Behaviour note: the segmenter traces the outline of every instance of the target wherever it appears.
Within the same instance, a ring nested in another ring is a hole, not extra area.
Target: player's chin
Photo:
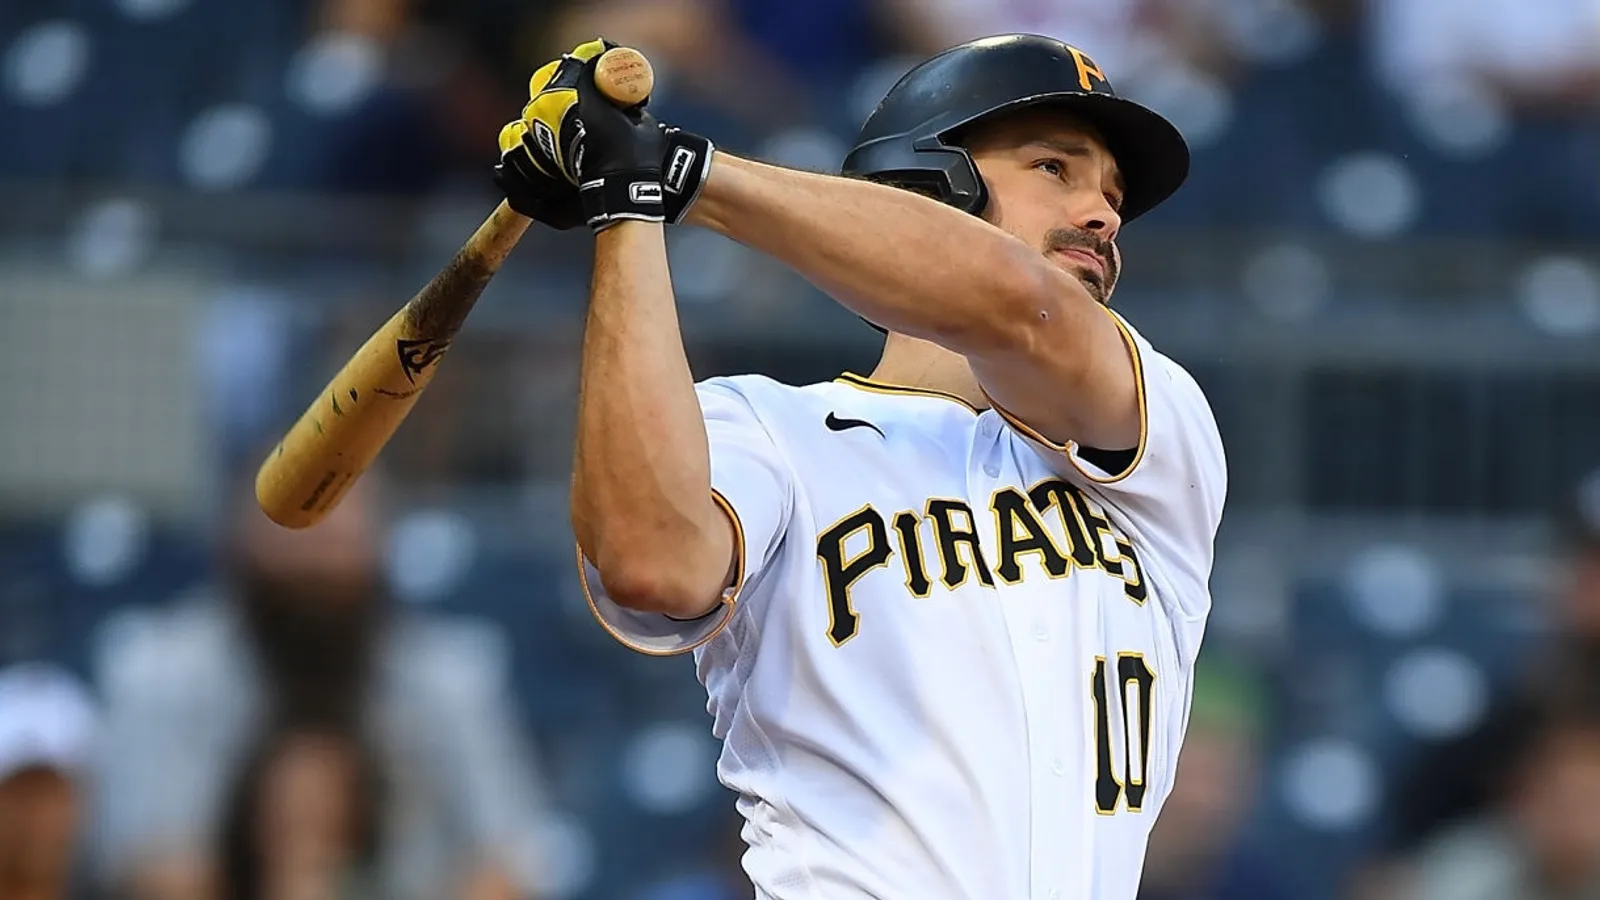
[[[1085,287],[1090,296],[1097,302],[1103,305],[1107,304],[1107,293],[1105,280],[1097,269],[1063,255],[1051,253],[1050,256],[1055,264]]]

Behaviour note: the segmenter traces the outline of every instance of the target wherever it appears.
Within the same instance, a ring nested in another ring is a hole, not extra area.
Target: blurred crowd
[[[386,593],[381,572],[382,488],[375,477],[313,532],[284,531],[261,516],[248,490],[234,491],[222,528],[213,578],[151,609],[124,612],[96,656],[87,681],[48,660],[21,662],[0,673],[0,894],[8,898],[123,897],[145,900],[399,898],[511,898],[531,896],[532,831],[549,800],[501,674],[482,650],[481,626],[405,615]]]
[[[14,185],[419,198],[489,197],[494,135],[521,107],[527,77],[540,62],[597,33],[645,49],[658,70],[657,112],[738,152],[823,171],[836,166],[871,105],[914,61],[969,37],[1014,30],[1052,34],[1088,50],[1122,92],[1171,115],[1196,148],[1192,184],[1147,220],[1152,229],[1328,231],[1370,240],[1448,234],[1590,247],[1600,235],[1600,7],[1591,0],[764,0],[71,0],[11,0],[0,6],[0,189]],[[77,623],[57,642],[32,640],[21,611],[41,593],[20,574],[59,552],[1,506],[0,565],[0,899],[289,900],[584,898],[591,900],[736,900],[746,898],[732,801],[710,782],[707,720],[693,737],[662,727],[633,743],[641,724],[690,720],[699,703],[691,669],[612,652],[580,608],[527,619],[474,616],[402,602],[392,532],[401,518],[377,472],[320,527],[302,534],[271,527],[253,506],[248,465],[290,411],[231,402],[247,391],[219,376],[211,387],[249,420],[215,420],[219,493],[195,574]],[[1527,646],[1505,646],[1482,713],[1396,752],[1372,780],[1385,814],[1353,841],[1311,839],[1284,850],[1282,728],[1299,660],[1254,660],[1213,642],[1204,656],[1178,782],[1153,838],[1141,900],[1571,900],[1600,896],[1600,478],[1565,494],[1549,592],[1513,598],[1541,623]],[[569,575],[509,568],[496,610],[554,606]],[[509,371],[535,391],[570,393],[556,362],[519,360]],[[1306,770],[1334,785],[1333,810],[1358,792],[1346,755]],[[205,347],[213,372],[252,355],[257,344],[232,337]],[[233,333],[261,341],[271,322],[233,320]]]
[[[1561,569],[1547,610],[1553,621],[1550,638],[1534,648],[1496,691],[1481,719],[1463,733],[1425,745],[1391,781],[1393,821],[1370,866],[1356,882],[1371,897],[1414,897],[1420,900],[1515,898],[1539,900],[1600,895],[1600,715],[1600,475],[1581,483],[1558,513]]]
[[[1152,222],[1234,228],[1326,228],[1381,238],[1414,230],[1572,238],[1597,232],[1600,72],[1593,4],[1583,0],[926,0],[550,0],[546,2],[383,0],[218,3],[213,0],[108,0],[79,4],[41,1],[6,4],[0,24],[10,43],[0,117],[11,137],[0,150],[0,171],[12,177],[177,185],[210,191],[252,189],[420,196],[484,192],[498,127],[519,109],[526,78],[539,63],[599,32],[644,48],[659,68],[661,114],[739,151],[815,168],[836,167],[855,129],[887,86],[916,60],[966,38],[1012,30],[1052,34],[1090,49],[1121,91],[1173,116],[1198,151],[1194,183]],[[84,136],[93,125],[116,134],[115,149]]]

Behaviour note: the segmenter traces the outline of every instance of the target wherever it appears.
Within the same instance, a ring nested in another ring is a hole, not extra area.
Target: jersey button
[[[1049,640],[1049,630],[1044,624],[1035,624],[1032,630],[1034,637],[1039,641],[1043,642]]]
[[[999,476],[1000,472],[999,468],[991,463],[983,467],[983,470],[986,475],[992,478],[996,478]]]
[[[1064,775],[1065,770],[1065,765],[1063,760],[1058,756],[1053,759],[1051,766],[1052,773],[1058,776]]]
[[[1060,891],[1057,889],[1050,889],[1048,896],[1048,900],[1060,900]]]

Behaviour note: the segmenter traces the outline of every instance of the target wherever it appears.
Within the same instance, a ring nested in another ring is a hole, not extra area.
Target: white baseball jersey
[[[692,623],[623,609],[605,597],[595,570],[579,555],[591,607],[607,630],[630,648],[655,655],[693,651],[722,749],[718,778],[738,795],[749,848],[743,861],[760,897],[775,900],[1133,900],[1152,823],[1172,785],[1189,709],[1192,672],[1210,605],[1208,579],[1226,485],[1224,454],[1210,407],[1193,378],[1117,318],[1137,355],[1143,424],[1139,448],[1115,473],[1098,469],[1077,447],[1052,445],[999,410],[976,410],[957,397],[849,376],[800,388],[755,376],[713,379],[697,386],[710,438],[713,488],[736,522],[741,566],[730,602]]]

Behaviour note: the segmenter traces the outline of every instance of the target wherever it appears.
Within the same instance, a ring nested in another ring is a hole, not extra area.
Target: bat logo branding
[[[451,344],[448,340],[396,340],[396,346],[399,362],[409,381],[415,384],[415,377],[422,374],[442,357]]]

